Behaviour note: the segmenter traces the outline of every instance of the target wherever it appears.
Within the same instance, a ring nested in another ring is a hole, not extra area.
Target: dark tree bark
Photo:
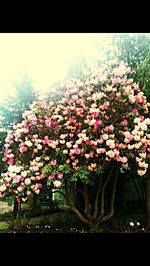
[[[150,179],[147,179],[145,185],[145,193],[146,191],[145,196],[146,213],[146,225],[149,230],[150,226]]]
[[[13,212],[13,216],[15,219],[18,213],[19,205],[16,198],[15,197],[14,203]]]

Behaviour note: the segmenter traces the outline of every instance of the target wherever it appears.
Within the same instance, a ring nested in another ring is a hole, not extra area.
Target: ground
[[[110,224],[103,224],[102,226],[98,227],[95,225],[90,228],[78,222],[78,219],[72,214],[68,212],[58,211],[50,214],[42,215],[30,218],[24,217],[20,220],[18,219],[15,224],[12,218],[12,207],[9,207],[6,202],[0,202],[0,233],[141,233],[148,232],[141,223],[138,227],[134,221],[134,226],[128,223],[128,225],[124,224],[115,223],[113,222],[114,225]]]

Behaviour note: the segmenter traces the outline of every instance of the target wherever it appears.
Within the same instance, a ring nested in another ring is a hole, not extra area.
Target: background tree
[[[115,48],[114,51],[114,57],[118,59],[119,61],[123,61],[129,65],[135,71],[131,74],[134,79],[144,91],[148,98],[149,101],[150,99],[150,47],[150,35],[142,34],[115,34],[113,35],[112,36],[112,42]]]
[[[0,117],[1,115],[0,127],[6,129],[6,130],[12,128],[13,123],[17,123],[21,122],[22,118],[22,114],[29,106],[36,97],[36,92],[32,84],[32,80],[29,74],[25,73],[21,76],[19,81],[14,81],[12,82],[15,88],[15,92],[16,92],[14,96],[7,95],[2,103],[0,107]]]
[[[7,166],[7,164],[2,160],[5,147],[4,147],[6,135],[8,130],[12,129],[13,124],[18,123],[22,121],[22,114],[36,98],[36,92],[32,84],[32,80],[29,74],[25,73],[21,76],[19,81],[13,81],[13,85],[14,85],[16,91],[14,96],[7,95],[0,105],[0,172],[2,172],[6,170]]]

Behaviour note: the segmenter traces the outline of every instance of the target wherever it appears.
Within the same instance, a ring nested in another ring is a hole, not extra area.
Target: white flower
[[[31,183],[31,182],[30,178],[26,178],[24,182],[26,186],[27,185],[30,185]]]
[[[36,157],[35,160],[37,162],[38,162],[42,159],[40,157]]]
[[[38,144],[37,147],[38,150],[41,150],[42,149],[42,145],[40,144]]]
[[[26,194],[29,196],[31,193],[31,191],[26,191]]]
[[[6,186],[5,185],[1,185],[0,188],[0,192],[4,192],[6,190]]]
[[[106,141],[106,145],[113,149],[115,146],[114,140],[109,139]]]
[[[60,140],[60,143],[63,144],[65,143],[65,140]]]
[[[143,176],[146,172],[147,170],[146,169],[144,170],[139,169],[137,172],[139,176]]]
[[[134,224],[133,222],[132,222],[130,222],[130,226],[132,226],[133,228]]]
[[[150,125],[150,118],[146,118],[145,121],[147,125]]]
[[[106,152],[106,155],[110,157],[110,158],[114,158],[115,154],[115,152],[111,150],[110,150]]]
[[[137,223],[138,227],[140,224],[138,221]]]
[[[56,180],[52,183],[55,185],[53,186],[57,188],[61,186],[62,182],[58,180]]]
[[[25,141],[25,145],[29,147],[31,147],[33,145],[31,141]]]
[[[40,193],[40,190],[38,189],[34,191],[37,195],[38,194]]]
[[[63,154],[67,154],[68,152],[68,150],[63,150]]]
[[[46,160],[44,161],[48,161],[49,159],[49,157],[47,155],[44,159]]]
[[[66,135],[65,137],[65,134],[61,134],[60,137],[61,139],[65,139]]]
[[[135,141],[139,141],[140,140],[140,136],[139,135],[135,135],[134,138]]]
[[[72,146],[72,143],[70,142],[66,142],[66,146],[69,148],[73,147]]]
[[[21,174],[21,176],[26,177],[27,175],[27,171],[22,171]]]
[[[20,186],[16,189],[20,192],[24,191],[23,190],[23,187],[21,186]]]

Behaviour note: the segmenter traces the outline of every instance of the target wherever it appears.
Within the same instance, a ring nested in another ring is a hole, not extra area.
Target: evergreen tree
[[[17,123],[21,122],[22,118],[22,114],[29,106],[36,97],[36,93],[34,89],[32,84],[32,80],[28,73],[24,73],[20,78],[20,81],[13,81],[13,85],[15,86],[16,91],[16,95],[12,96],[6,96],[3,103],[1,104],[0,109],[0,115],[1,119],[0,122],[0,126],[1,128],[5,128],[6,130],[12,127],[13,123]]]

